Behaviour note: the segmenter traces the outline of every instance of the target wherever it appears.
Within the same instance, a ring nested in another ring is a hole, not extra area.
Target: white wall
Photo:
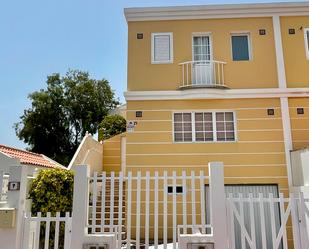
[[[11,158],[7,156],[0,152],[0,168],[1,172],[2,170],[7,174],[9,174],[10,165],[11,166],[21,165],[20,164],[18,159]]]
[[[92,134],[86,134],[74,155],[69,165],[69,169],[73,169],[76,165],[89,165],[90,171],[92,173],[95,171],[100,172],[102,171],[103,157],[103,144],[100,143],[94,139],[91,135]]]
[[[293,186],[309,186],[309,148],[305,149],[294,151],[291,152],[292,175],[293,182]]]

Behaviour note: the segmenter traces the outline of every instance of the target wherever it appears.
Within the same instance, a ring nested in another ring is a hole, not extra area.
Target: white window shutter
[[[152,62],[155,63],[168,63],[172,62],[172,35],[169,33],[156,33],[158,34],[153,34],[152,39]]]

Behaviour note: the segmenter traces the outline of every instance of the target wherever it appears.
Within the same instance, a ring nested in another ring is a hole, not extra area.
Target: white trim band
[[[128,23],[130,21],[173,20],[203,19],[226,18],[235,18],[258,17],[269,17],[274,15],[287,16],[297,16],[308,15],[309,11],[309,2],[282,2],[278,3],[245,4],[204,5],[186,6],[163,7],[129,8],[124,9],[124,14]]]
[[[125,101],[144,100],[167,100],[202,99],[232,99],[255,98],[269,98],[292,97],[309,97],[309,87],[305,88],[271,88],[249,89],[191,89],[185,90],[163,91],[129,91],[124,93]]]

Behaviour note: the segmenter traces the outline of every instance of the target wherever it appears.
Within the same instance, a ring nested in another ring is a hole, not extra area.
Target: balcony
[[[210,60],[206,60],[204,61],[189,61],[180,63],[179,65],[181,68],[181,78],[180,87],[181,89],[188,88],[227,88],[225,84],[224,73],[224,67],[226,62]]]

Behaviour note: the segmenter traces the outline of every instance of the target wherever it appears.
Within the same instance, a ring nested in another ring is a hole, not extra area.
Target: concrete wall
[[[92,134],[86,134],[78,148],[71,161],[69,165],[69,169],[72,169],[74,166],[83,164],[84,165],[89,165],[91,173],[95,171],[100,172],[102,171],[103,151],[103,144],[100,143],[94,139],[91,135]]]

